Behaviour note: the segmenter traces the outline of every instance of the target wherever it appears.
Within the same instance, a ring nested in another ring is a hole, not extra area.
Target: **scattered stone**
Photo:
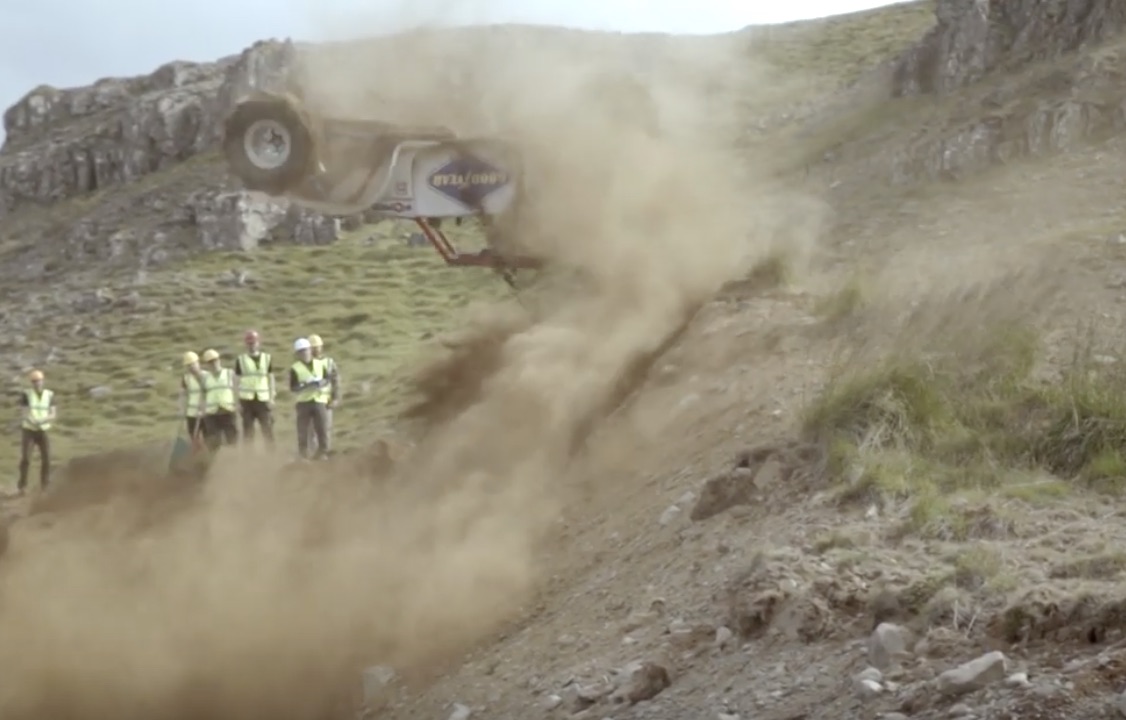
[[[674,504],[669,507],[663,512],[658,521],[661,526],[666,526],[673,522],[681,514],[681,508]]]
[[[944,672],[936,678],[940,692],[950,695],[957,695],[972,692],[994,682],[1002,681],[1006,676],[1008,665],[1008,658],[1001,651],[993,651],[957,667]]]
[[[108,386],[103,385],[93,387],[88,390],[88,395],[94,399],[102,399],[108,396],[112,393],[112,389]]]
[[[875,629],[869,638],[868,645],[868,661],[875,668],[886,669],[901,662],[912,650],[914,646],[914,634],[908,628],[892,623],[882,622]]]
[[[377,665],[365,669],[361,674],[362,682],[363,702],[364,706],[370,709],[375,709],[387,700],[387,689],[397,675],[394,669],[387,666]]]
[[[872,698],[880,694],[883,690],[883,686],[878,682],[868,679],[857,679],[854,684],[854,688],[858,696],[864,699]]]
[[[449,717],[449,720],[467,720],[471,717],[472,711],[469,707],[459,703],[455,703],[453,710]]]
[[[618,702],[624,701],[632,705],[649,700],[656,696],[671,685],[670,676],[666,668],[661,665],[647,661],[632,664],[623,670],[624,682],[613,694],[613,701]]]
[[[553,694],[547,697],[544,704],[545,710],[552,710],[557,708],[563,704],[563,699],[561,695]]]
[[[1123,691],[1115,697],[1114,706],[1119,716],[1126,718],[1126,691]]]
[[[716,629],[715,636],[715,643],[718,648],[723,649],[729,644],[734,637],[734,633],[726,626],[721,626]]]

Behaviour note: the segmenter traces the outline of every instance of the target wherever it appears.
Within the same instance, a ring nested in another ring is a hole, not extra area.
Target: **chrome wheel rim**
[[[290,133],[286,127],[278,121],[270,119],[263,119],[252,123],[244,133],[244,151],[250,162],[257,168],[263,170],[274,170],[284,165],[291,155],[292,141]]]

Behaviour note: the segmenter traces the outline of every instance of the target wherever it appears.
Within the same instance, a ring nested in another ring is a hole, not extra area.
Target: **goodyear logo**
[[[429,183],[434,189],[452,199],[471,207],[476,207],[491,193],[509,183],[509,177],[506,172],[476,158],[458,158],[441,167],[430,176]]]

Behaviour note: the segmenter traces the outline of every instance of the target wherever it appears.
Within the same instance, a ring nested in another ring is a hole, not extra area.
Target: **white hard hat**
[[[311,344],[307,338],[302,337],[297,339],[294,343],[294,352],[311,349]]]

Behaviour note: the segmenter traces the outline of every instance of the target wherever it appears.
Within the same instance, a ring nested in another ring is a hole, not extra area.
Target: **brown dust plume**
[[[582,290],[543,305],[499,341],[495,362],[468,407],[431,428],[391,481],[378,487],[341,474],[284,481],[275,462],[229,454],[214,467],[202,494],[156,524],[140,522],[146,509],[123,499],[47,521],[26,521],[14,527],[11,553],[0,561],[0,716],[8,720],[317,719],[327,717],[355,683],[357,668],[379,662],[407,670],[450,657],[515,614],[542,574],[534,550],[567,499],[567,467],[577,432],[592,430],[631,368],[661,346],[722,284],[741,275],[762,251],[754,233],[771,211],[756,204],[756,181],[727,154],[732,119],[713,83],[745,60],[727,55],[725,42],[687,41],[682,52],[665,41],[640,60],[610,53],[632,41],[557,37],[546,31],[480,30],[457,43],[447,31],[305,50],[302,79],[311,101],[335,112],[450,126],[461,132],[498,134],[520,143],[532,178],[530,208],[521,221],[522,242],[583,275]],[[605,90],[638,64],[654,99],[660,126],[655,133]],[[665,65],[678,71],[663,81]]]

